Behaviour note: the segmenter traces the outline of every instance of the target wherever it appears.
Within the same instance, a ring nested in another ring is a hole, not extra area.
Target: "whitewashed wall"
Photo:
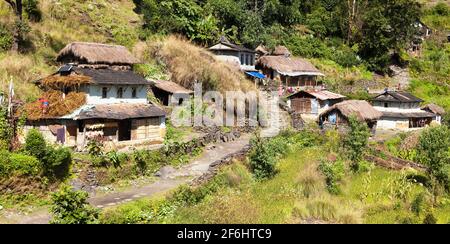
[[[147,103],[147,86],[142,85],[138,86],[125,85],[123,86],[111,86],[91,85],[88,87],[87,104],[100,104],[123,103]],[[119,87],[123,87],[123,98],[119,99],[117,97],[117,91]],[[107,98],[102,98],[102,90],[103,86],[108,88]],[[133,86],[137,88],[137,98],[132,98],[132,90]]]

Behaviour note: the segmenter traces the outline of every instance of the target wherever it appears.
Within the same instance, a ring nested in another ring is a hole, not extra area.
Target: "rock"
[[[155,176],[165,179],[169,177],[169,175],[174,173],[176,170],[171,166],[165,166],[163,167],[162,167],[159,171],[155,173]]]

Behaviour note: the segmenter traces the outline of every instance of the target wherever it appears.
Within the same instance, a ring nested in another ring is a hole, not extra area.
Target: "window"
[[[387,108],[389,107],[388,103],[384,103],[384,107]]]
[[[247,54],[246,57],[246,63],[244,64],[249,65],[250,63],[250,55]]]
[[[254,64],[254,55],[251,55],[250,58],[250,65],[253,66]]]
[[[107,98],[108,88],[107,87],[103,87],[102,90],[102,97],[103,99]]]
[[[120,86],[117,90],[117,98],[123,98],[123,88],[121,87]]]
[[[132,88],[132,98],[137,98],[137,88],[133,87],[135,88]]]
[[[241,54],[241,65],[244,65],[245,61],[245,55],[243,54]]]

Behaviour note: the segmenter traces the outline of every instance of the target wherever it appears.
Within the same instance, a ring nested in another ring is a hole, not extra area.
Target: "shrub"
[[[28,133],[25,140],[25,149],[28,153],[30,155],[35,157],[39,160],[42,160],[46,155],[46,142],[41,132],[40,132],[36,129],[31,129]]]
[[[98,139],[92,139],[88,141],[87,145],[87,149],[88,153],[92,156],[101,156],[102,154],[103,142]]]
[[[62,178],[66,177],[69,172],[70,164],[71,166],[72,158],[71,151],[67,148],[61,147],[55,148],[48,146],[46,150],[46,154],[42,161],[44,173],[49,176],[54,176],[58,178]]]
[[[98,222],[98,218],[99,212],[95,209],[91,207],[87,201],[88,193],[81,191],[75,191],[69,186],[63,186],[60,190],[52,195],[52,202],[51,211],[53,215],[53,219],[51,221],[52,224],[92,224]]]
[[[12,138],[13,132],[9,122],[7,119],[7,112],[6,108],[1,107],[0,110],[0,150],[5,148],[5,150],[9,149],[10,142]],[[0,34],[0,39],[1,37],[1,32]],[[1,50],[1,45],[0,48]]]
[[[444,186],[448,186],[448,176],[445,168],[450,162],[449,147],[450,149],[450,129],[446,126],[438,126],[429,128],[423,131],[419,139],[419,143],[417,147],[417,160],[428,167],[427,171],[430,176],[435,178]]]
[[[424,210],[427,206],[427,201],[426,196],[423,192],[416,195],[416,196],[411,204],[411,211],[417,215],[418,215],[424,211]]]
[[[0,24],[0,51],[6,51],[11,49],[13,42],[13,36],[12,34],[4,25]]]
[[[107,153],[108,161],[112,164],[114,168],[120,168],[123,162],[127,159],[127,155],[123,153],[119,153],[116,151],[112,151]]]
[[[319,166],[319,169],[323,174],[325,176],[327,189],[330,193],[334,194],[338,194],[340,193],[340,189],[338,184],[340,180],[344,177],[345,171],[345,166],[343,162],[344,161],[337,161],[333,163],[325,161],[322,161]]]
[[[349,159],[352,161],[352,169],[357,172],[359,167],[359,162],[360,162],[366,149],[368,144],[368,140],[370,136],[370,132],[368,127],[366,123],[359,121],[355,116],[351,116],[349,119],[350,130],[346,136],[344,141],[344,145],[347,150]]]
[[[12,169],[12,167],[10,157],[10,152],[6,150],[0,150],[0,176],[3,177],[7,176],[11,173]]]
[[[36,175],[40,172],[41,168],[40,166],[41,166],[40,162],[35,157],[27,155],[19,154],[14,154],[14,153],[10,155],[10,159],[11,165],[14,171],[21,175]]]
[[[433,214],[432,213],[428,213],[430,214],[427,214],[423,221],[423,224],[437,224],[437,220]]]
[[[42,17],[42,13],[40,9],[39,10],[38,1],[36,0],[24,0],[23,3],[24,9],[30,20],[34,22],[38,22],[41,21]]]
[[[251,142],[253,149],[249,156],[250,160],[250,166],[253,173],[257,180],[271,179],[277,173],[276,168],[276,158],[274,152],[268,143],[258,136],[255,138],[253,138]]]

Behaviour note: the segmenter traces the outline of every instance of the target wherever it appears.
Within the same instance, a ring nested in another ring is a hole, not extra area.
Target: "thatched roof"
[[[290,57],[280,56],[262,56],[258,61],[257,66],[258,66],[275,70],[279,73],[283,75],[292,76],[308,75],[317,76],[324,76],[313,64],[306,60],[301,58]]]
[[[328,114],[333,111],[337,110],[344,116],[347,118],[351,117],[353,114],[357,119],[361,121],[371,121],[378,120],[383,114],[379,111],[373,108],[367,101],[359,100],[348,100],[334,105],[322,113],[320,116],[321,117]]]
[[[194,92],[195,91],[189,90],[181,86],[174,82],[168,81],[153,81],[153,86],[159,89],[167,92],[173,94],[193,94]]]
[[[261,53],[259,54],[265,55],[269,54],[269,52],[265,46],[264,45],[260,45],[254,50],[258,53]]]
[[[446,113],[445,109],[435,104],[429,104],[424,106],[420,109],[439,115],[444,115]]]
[[[247,48],[230,42],[226,37],[222,36],[217,44],[209,48],[210,51],[233,51],[246,52],[255,53],[255,51]]]
[[[291,56],[291,52],[289,51],[287,47],[283,46],[277,46],[273,52],[272,55],[279,56],[284,56],[288,57]]]
[[[49,103],[48,110],[44,113],[42,107],[42,102],[38,100],[30,103],[25,104],[22,111],[26,114],[28,120],[33,120],[48,119],[57,118],[71,113],[86,103],[86,94],[81,92],[80,93],[72,92],[64,96],[62,92],[54,90],[50,90],[42,94],[40,98],[46,99]]]
[[[87,64],[96,64],[119,65],[130,65],[135,64],[139,62],[128,50],[126,47],[118,45],[111,45],[96,43],[78,42],[74,42],[69,44],[59,52],[57,59],[58,62],[68,63]]]

